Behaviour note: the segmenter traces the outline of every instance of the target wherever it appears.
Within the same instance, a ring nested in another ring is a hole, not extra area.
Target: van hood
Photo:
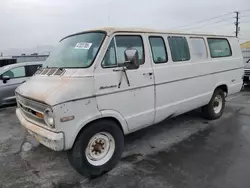
[[[81,98],[90,97],[94,95],[94,81],[93,76],[76,76],[72,75],[66,76],[48,76],[36,75],[20,86],[16,90],[17,93],[23,96],[40,102],[45,103],[51,106],[68,101],[80,99]]]

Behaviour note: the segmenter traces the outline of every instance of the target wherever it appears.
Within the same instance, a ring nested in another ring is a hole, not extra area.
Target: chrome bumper
[[[23,115],[20,109],[18,107],[16,110],[16,114],[21,124],[27,129],[29,133],[37,139],[40,143],[53,150],[58,151],[62,151],[64,148],[64,137],[63,133],[55,133],[40,127],[26,120]]]

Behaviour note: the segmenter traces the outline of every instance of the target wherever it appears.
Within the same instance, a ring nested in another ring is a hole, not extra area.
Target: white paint
[[[108,34],[92,66],[85,69],[67,69],[64,75],[58,76],[37,75],[18,88],[17,92],[26,97],[46,103],[52,107],[55,119],[55,132],[63,133],[64,137],[64,151],[71,148],[78,134],[85,125],[92,121],[106,117],[114,117],[121,125],[125,135],[134,131],[161,121],[171,116],[175,116],[205,105],[209,102],[214,91],[219,85],[226,85],[228,89],[228,96],[239,92],[242,86],[242,76],[244,72],[242,57],[238,39],[233,37],[223,37],[228,39],[232,49],[232,56],[223,58],[211,58],[206,38],[215,36],[188,34],[169,33],[162,34],[152,31],[138,32],[138,30],[131,30],[131,32],[123,32],[115,33],[115,29],[107,29]],[[145,63],[136,70],[127,70],[128,77],[130,82],[130,87],[124,77],[120,88],[117,87],[122,73],[118,68],[102,68],[101,63],[111,40],[116,35],[134,35],[142,35],[144,44],[145,58]],[[202,57],[199,61],[197,58],[192,59],[193,54],[195,54],[195,48],[191,48],[191,60],[180,62],[173,62],[171,57],[170,48],[167,39],[168,36],[183,36],[187,38],[188,43],[190,43],[190,37],[195,37],[204,38],[205,43],[208,54],[207,58]],[[151,49],[148,41],[148,37],[158,35],[163,37],[165,41],[168,54],[168,63],[156,64],[152,61]],[[75,116],[73,120],[62,123],[59,119],[68,116]],[[22,124],[27,127],[24,116],[21,116]],[[154,73],[152,76],[145,74],[150,72]]]
[[[43,128],[36,125],[26,120],[20,109],[19,108],[16,110],[16,114],[21,124],[22,125],[27,129],[29,133],[33,136],[42,144],[53,150],[58,151],[59,151],[63,150],[64,146],[64,138],[63,133],[56,133]]]
[[[154,107],[154,81],[153,76],[143,74],[146,73],[153,72],[151,64],[150,54],[145,52],[145,63],[141,65],[139,69],[135,70],[128,70],[127,73],[130,84],[129,87],[127,83],[124,75],[120,88],[117,87],[113,88],[100,90],[99,88],[103,86],[112,85],[118,85],[122,72],[113,70],[119,68],[102,68],[101,65],[97,66],[94,77],[95,77],[95,93],[98,97],[96,98],[98,105],[98,109],[101,110],[109,109],[117,111],[122,114],[128,123],[128,127],[130,131],[137,129],[140,127],[149,125],[153,124],[155,112]],[[145,51],[149,51],[149,47],[145,45]],[[119,33],[119,35],[130,35],[127,33]],[[109,40],[113,38],[110,36]],[[109,41],[105,44],[108,45]],[[143,39],[146,40],[146,37]]]

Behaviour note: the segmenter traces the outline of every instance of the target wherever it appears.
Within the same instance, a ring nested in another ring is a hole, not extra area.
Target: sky
[[[10,49],[21,49],[36,48],[48,45],[55,46],[61,38],[67,35],[88,29],[100,27],[139,27],[165,30],[210,33],[219,34],[234,35],[235,28],[234,24],[235,20],[235,15],[234,11],[240,11],[240,33],[239,37],[242,42],[250,39],[250,0],[0,0],[0,52],[4,52]],[[196,23],[203,20],[219,16],[218,17],[204,22]]]

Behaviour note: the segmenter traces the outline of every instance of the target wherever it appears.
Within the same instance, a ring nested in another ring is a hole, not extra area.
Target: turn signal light
[[[36,116],[42,119],[44,118],[44,115],[42,113],[36,112]]]

